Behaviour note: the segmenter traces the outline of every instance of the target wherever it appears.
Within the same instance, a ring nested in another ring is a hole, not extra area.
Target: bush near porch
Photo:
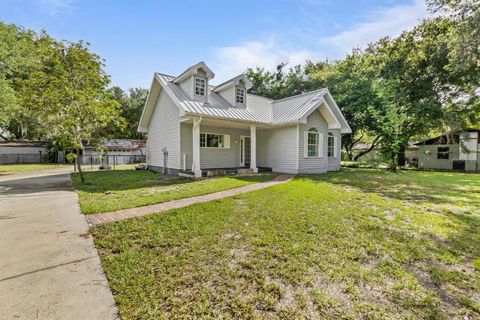
[[[392,173],[375,170],[347,169],[341,172],[315,176],[298,177],[289,183],[216,201],[92,228],[96,245],[122,317],[126,319],[203,318],[316,319],[478,319],[480,315],[480,175],[415,171]]]

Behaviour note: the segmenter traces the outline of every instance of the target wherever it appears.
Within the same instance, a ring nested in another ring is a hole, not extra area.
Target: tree
[[[374,73],[372,69],[367,67],[366,57],[363,51],[355,48],[345,59],[330,63],[324,62],[314,63],[308,62],[305,68],[307,74],[316,87],[326,87],[330,90],[351,128],[353,133],[342,136],[342,145],[345,149],[349,160],[355,160],[371,151],[378,145],[379,139],[378,130],[375,130],[379,123],[372,115],[371,111],[381,107],[381,103],[373,89],[373,85]],[[371,147],[357,155],[353,157],[353,147],[358,143],[365,140],[368,135],[372,135],[372,140]]]
[[[40,66],[39,61],[38,52],[36,48],[37,35],[32,31],[21,28],[14,25],[6,25],[0,21],[0,128],[10,132],[17,139],[33,139],[38,138],[43,134],[41,125],[39,124],[37,115],[23,103],[26,97],[26,87],[30,76],[33,71]]]
[[[303,93],[314,89],[313,87],[314,83],[309,80],[303,69],[300,65],[295,66],[286,71],[287,63],[280,63],[277,67],[275,72],[266,71],[264,68],[257,67],[255,70],[250,68],[245,72],[247,76],[252,82],[252,87],[250,91],[251,93],[267,97],[273,99],[279,99]]]
[[[29,83],[31,102],[35,104],[35,108],[41,116],[42,121],[51,128],[50,134],[67,149],[75,149],[77,160],[80,156],[84,141],[98,139],[97,132],[109,125],[113,124],[121,126],[122,120],[118,102],[113,99],[107,88],[109,84],[109,77],[103,69],[103,62],[98,55],[89,52],[88,44],[82,41],[76,42],[58,42],[44,34],[41,39],[40,52],[43,68],[33,74]],[[82,182],[85,182],[79,160],[77,166]]]
[[[445,44],[448,51],[448,61],[445,66],[445,70],[449,76],[449,86],[444,86],[443,95],[445,114],[445,126],[454,131],[463,129],[468,126],[478,124],[480,120],[480,46],[479,42],[480,36],[480,1],[476,0],[426,0],[430,8],[433,12],[441,13],[450,23]]]
[[[148,94],[148,89],[136,88],[129,89],[128,93],[126,93],[119,87],[114,86],[110,90],[112,97],[120,104],[121,116],[127,121],[124,130],[118,130],[118,127],[111,128],[107,127],[105,131],[107,133],[113,137],[118,138],[139,139],[143,138],[143,134],[138,132],[137,131],[140,119]]]

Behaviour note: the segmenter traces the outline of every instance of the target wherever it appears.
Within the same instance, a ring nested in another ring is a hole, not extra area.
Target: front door
[[[251,142],[250,137],[241,137],[240,142],[240,166],[243,167],[250,167],[251,157]]]

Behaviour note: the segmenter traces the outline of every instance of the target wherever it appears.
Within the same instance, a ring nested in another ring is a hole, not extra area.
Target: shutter
[[[306,131],[304,131],[304,157],[308,157],[308,132]]]
[[[340,149],[338,145],[338,138],[336,137],[334,137],[334,146],[333,155],[334,157],[338,157],[339,155]]]
[[[323,139],[323,133],[319,133],[318,148],[318,155],[319,157],[323,157],[323,144],[324,146]]]
[[[230,149],[230,135],[224,135],[224,148],[229,149]]]

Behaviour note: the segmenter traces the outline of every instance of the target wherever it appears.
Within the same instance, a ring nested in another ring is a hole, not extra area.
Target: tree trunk
[[[83,183],[85,183],[85,181],[81,167],[80,154],[80,148],[77,148],[76,151],[76,161],[77,167],[82,184]]]
[[[404,145],[400,146],[400,149],[397,156],[398,156],[398,165],[404,167],[406,163],[405,153],[406,149],[406,147],[407,146]]]
[[[348,157],[348,161],[353,161],[352,146],[347,146],[346,144],[345,148],[347,157]]]
[[[353,159],[353,161],[358,161],[359,158],[366,154],[367,154],[373,150],[378,144],[378,142],[380,138],[380,136],[377,136],[372,143],[370,147],[366,150],[359,152]]]
[[[392,152],[391,151],[390,162],[390,163],[387,169],[388,171],[395,172],[397,171],[397,165],[398,157],[398,153]]]

